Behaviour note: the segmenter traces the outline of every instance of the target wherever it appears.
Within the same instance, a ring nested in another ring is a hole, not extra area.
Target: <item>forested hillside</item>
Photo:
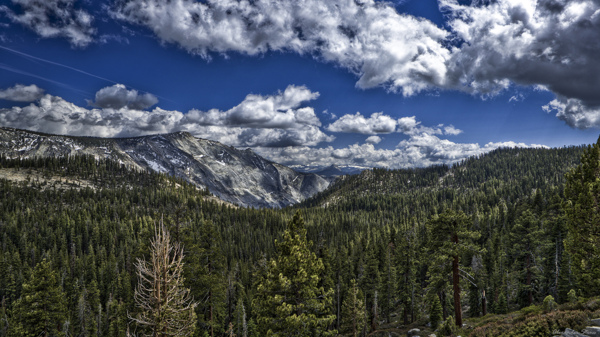
[[[180,180],[161,174],[133,171],[111,161],[97,161],[90,156],[23,160],[0,158],[0,172],[17,172],[24,178],[0,181],[1,204],[0,221],[0,290],[1,304],[0,335],[36,336],[42,331],[54,331],[47,335],[108,336],[142,335],[144,326],[135,322],[141,310],[134,294],[139,291],[138,259],[150,260],[156,252],[157,228],[163,222],[173,242],[182,244],[183,264],[180,275],[195,304],[195,336],[277,336],[364,335],[378,330],[397,334],[412,323],[445,327],[459,318],[506,312],[542,303],[550,294],[557,303],[599,295],[596,278],[600,270],[594,257],[594,241],[586,253],[577,248],[582,236],[576,236],[575,213],[593,218],[596,192],[591,186],[600,169],[599,148],[588,148],[580,170],[564,175],[580,163],[585,147],[553,149],[501,149],[455,165],[406,170],[374,169],[338,180],[330,189],[295,207],[280,210],[236,208],[209,198],[208,193]],[[46,317],[33,303],[55,304],[52,317]],[[564,329],[569,320],[564,318],[556,327]],[[593,227],[579,235],[593,235]]]

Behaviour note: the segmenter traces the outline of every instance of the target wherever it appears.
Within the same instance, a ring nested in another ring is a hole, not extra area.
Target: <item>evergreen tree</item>
[[[259,326],[265,336],[320,336],[333,335],[336,331],[326,331],[327,327],[335,320],[335,316],[327,311],[331,306],[333,289],[326,290],[318,287],[319,281],[319,276],[322,272],[323,264],[310,249],[310,243],[306,238],[306,230],[303,219],[297,211],[284,233],[281,242],[276,242],[277,250],[277,257],[269,261],[266,267],[266,274],[258,283],[253,304],[256,313]]]
[[[600,223],[600,137],[597,143],[590,146],[584,151],[581,160],[581,164],[571,170],[566,176],[565,195],[566,201],[564,206],[567,217],[567,224],[568,234],[565,245],[570,254],[572,271],[577,281],[577,286],[584,296],[592,296],[600,294],[600,233],[599,229]]]
[[[45,259],[36,265],[30,278],[23,286],[22,296],[14,304],[13,322],[10,334],[14,336],[35,337],[61,336],[63,332],[61,330],[67,318],[67,314],[65,300],[66,297],[58,283],[58,278],[49,261]]]
[[[505,295],[504,291],[500,291],[498,298],[496,301],[495,310],[494,308],[495,313],[500,314],[504,314],[508,313],[508,308],[506,295]]]
[[[479,237],[479,233],[468,230],[467,226],[470,220],[462,211],[457,213],[452,210],[448,210],[431,220],[431,235],[432,241],[431,245],[435,250],[434,254],[446,261],[452,260],[452,278],[454,298],[455,322],[458,327],[462,327],[462,312],[460,294],[459,256],[467,252],[477,252],[476,248],[470,241]]]
[[[526,210],[517,220],[510,234],[512,243],[513,257],[515,262],[513,265],[517,274],[520,286],[519,293],[519,302],[522,307],[529,306],[534,303],[534,282],[538,279],[540,272],[539,273],[542,258],[540,251],[544,244],[543,237],[544,232],[540,228],[538,219],[530,210]]]
[[[442,314],[442,308],[440,300],[437,294],[432,294],[431,297],[429,309],[429,317],[432,329],[435,330],[438,328],[441,323],[443,319]]]
[[[193,232],[191,227],[184,230],[187,253],[185,271],[186,283],[190,288],[192,294],[199,302],[196,310],[200,329],[207,331],[211,337],[216,334],[224,331],[224,324],[226,300],[226,283],[225,279],[226,265],[222,250],[222,239],[214,224],[209,220],[201,222],[199,227]]]
[[[136,265],[139,282],[134,295],[136,305],[138,309],[138,315],[129,318],[146,331],[146,335],[156,337],[181,336],[188,336],[193,333],[196,320],[194,309],[196,305],[190,296],[189,289],[184,288],[183,269],[183,254],[181,246],[177,243],[172,243],[168,232],[161,221],[155,231],[154,239],[151,243],[150,262],[138,259]]]
[[[366,324],[366,311],[363,300],[363,294],[356,284],[356,280],[352,279],[346,297],[343,302],[342,309],[342,329],[344,333],[349,333],[354,337],[358,337],[362,332]]]

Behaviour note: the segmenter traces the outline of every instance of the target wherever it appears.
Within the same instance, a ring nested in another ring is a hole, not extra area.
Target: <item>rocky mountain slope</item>
[[[9,128],[0,128],[0,153],[12,158],[63,156],[78,154],[90,154],[100,158],[110,158],[131,167],[162,172],[183,178],[202,188],[206,187],[216,196],[226,201],[243,206],[264,207],[282,207],[296,203],[326,189],[330,182],[316,174],[300,173],[282,165],[266,160],[249,149],[240,150],[213,141],[196,138],[186,132],[129,138],[106,138],[76,137],[51,135]]]

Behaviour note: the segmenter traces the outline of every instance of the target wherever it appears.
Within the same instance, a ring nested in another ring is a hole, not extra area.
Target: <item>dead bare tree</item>
[[[196,320],[195,310],[196,304],[191,297],[189,289],[184,287],[183,268],[183,250],[180,244],[171,242],[170,235],[161,220],[151,243],[151,257],[149,262],[144,259],[137,259],[135,264],[139,281],[134,294],[134,300],[139,311],[135,317],[129,316],[130,320],[135,323],[145,332],[145,336],[159,337],[182,336],[189,336],[194,332]]]

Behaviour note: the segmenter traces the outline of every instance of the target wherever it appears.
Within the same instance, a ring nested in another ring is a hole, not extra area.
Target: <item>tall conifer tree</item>
[[[307,241],[305,224],[299,213],[296,213],[284,233],[281,241],[276,241],[277,256],[266,264],[266,272],[257,285],[253,306],[257,315],[258,323],[265,336],[322,336],[333,335],[336,331],[326,331],[336,317],[328,311],[331,307],[333,290],[324,288],[318,286],[323,270],[323,263],[310,249],[311,243]]]

